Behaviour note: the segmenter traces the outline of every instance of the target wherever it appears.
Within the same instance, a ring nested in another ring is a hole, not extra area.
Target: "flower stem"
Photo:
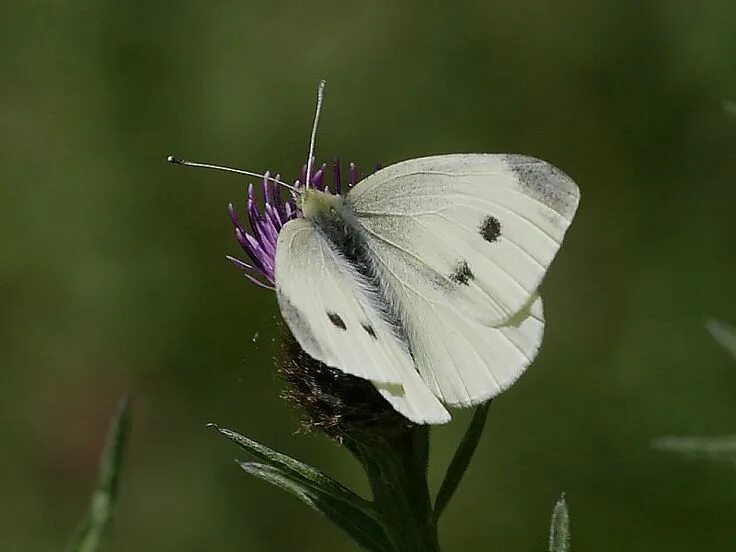
[[[429,427],[412,425],[399,428],[391,432],[371,433],[367,432],[353,433],[343,442],[358,459],[366,471],[372,491],[375,509],[395,550],[403,552],[440,552],[427,480],[429,441]]]

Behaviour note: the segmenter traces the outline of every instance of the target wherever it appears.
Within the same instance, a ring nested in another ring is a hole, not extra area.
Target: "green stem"
[[[345,444],[363,465],[369,479],[375,508],[394,548],[398,552],[440,552],[427,480],[429,441],[429,426],[408,426],[392,432],[354,434],[345,439]]]

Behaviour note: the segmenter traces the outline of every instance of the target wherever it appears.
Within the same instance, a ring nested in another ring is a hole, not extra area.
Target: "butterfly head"
[[[297,199],[297,207],[301,212],[303,217],[307,219],[324,218],[336,218],[341,214],[344,208],[344,204],[343,199],[340,195],[336,195],[313,188],[305,188],[299,191]]]

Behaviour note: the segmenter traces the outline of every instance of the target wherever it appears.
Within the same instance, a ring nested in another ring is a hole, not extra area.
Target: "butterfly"
[[[303,217],[289,221],[279,232],[275,258],[275,283],[277,299],[284,320],[303,349],[314,358],[341,371],[371,381],[384,398],[407,419],[420,424],[441,424],[451,419],[447,407],[468,407],[488,400],[509,387],[534,359],[543,337],[544,318],[539,286],[574,216],[579,200],[579,188],[567,175],[544,161],[521,155],[495,154],[451,154],[414,159],[387,166],[364,179],[342,196],[304,187],[296,198]]]
[[[541,344],[545,322],[539,287],[575,215],[581,193],[573,180],[551,164],[530,156],[511,154],[451,154],[412,159],[381,168],[339,196],[309,185],[315,137],[324,86],[321,82],[310,144],[305,184],[292,187],[270,178],[292,190],[300,216],[287,221],[277,236],[273,272],[276,295],[282,317],[303,350],[313,358],[343,372],[370,381],[395,410],[417,424],[443,424],[451,419],[448,407],[468,407],[490,400],[515,382],[534,359]],[[169,158],[175,162],[211,168],[224,168]],[[223,169],[253,175],[246,171]]]

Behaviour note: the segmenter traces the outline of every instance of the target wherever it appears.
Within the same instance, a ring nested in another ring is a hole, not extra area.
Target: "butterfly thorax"
[[[333,250],[340,256],[348,262],[351,267],[367,281],[376,281],[376,275],[365,240],[362,235],[363,230],[350,205],[342,196],[331,194],[310,188],[303,191],[298,200],[304,219],[312,223],[317,231],[322,235]]]

